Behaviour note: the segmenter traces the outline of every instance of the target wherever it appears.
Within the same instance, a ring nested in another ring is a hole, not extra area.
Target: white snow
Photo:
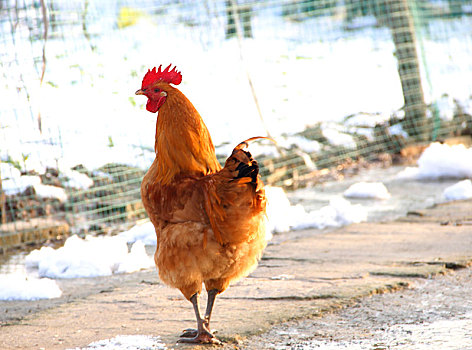
[[[283,189],[278,187],[266,186],[265,190],[267,199],[267,206],[266,208],[268,220],[268,227],[270,232],[284,232],[289,231],[298,218],[303,216],[305,212],[304,208],[300,205],[292,206],[289,201]]]
[[[67,200],[67,195],[64,189],[56,186],[46,185],[42,185],[40,176],[34,176],[26,175],[22,176],[18,170],[18,173],[12,172],[10,177],[8,177],[2,181],[2,189],[6,195],[15,195],[20,194],[26,190],[27,188],[32,187],[38,196],[44,198],[55,198],[63,202]]]
[[[77,348],[74,350],[91,350],[95,349],[106,350],[113,350],[117,349],[124,350],[164,350],[168,348],[165,345],[161,340],[159,336],[139,335],[119,335],[113,338],[97,341],[90,344],[86,347],[81,349]]]
[[[455,184],[446,188],[443,192],[443,196],[444,196],[446,200],[463,200],[472,198],[472,181],[468,179],[458,182]]]
[[[56,251],[53,247],[44,246],[39,249],[36,249],[32,251],[26,256],[25,260],[25,264],[27,268],[37,268],[42,260],[46,260],[53,256],[54,255]]]
[[[398,173],[397,178],[400,179],[408,181],[409,180],[420,179],[420,171],[419,167],[407,167]]]
[[[344,125],[349,126],[361,126],[373,128],[377,125],[382,125],[387,124],[391,117],[391,113],[386,113],[370,114],[361,112],[346,118]]]
[[[426,148],[418,160],[418,167],[409,167],[397,175],[401,179],[428,179],[451,178],[468,178],[472,177],[472,148],[466,148],[463,144],[455,145],[449,145],[435,142]]]
[[[367,221],[367,210],[362,205],[358,204],[353,205],[342,197],[331,199],[329,205],[323,207],[319,210],[310,211],[306,213],[300,222],[293,226],[294,229],[299,229],[316,228],[321,229],[329,227],[337,227]]]
[[[402,124],[398,123],[389,127],[388,129],[391,135],[398,135],[405,138],[406,139],[408,139],[408,134],[403,128]]]
[[[320,143],[314,140],[310,140],[304,137],[300,136],[282,136],[277,139],[278,145],[279,145],[289,150],[293,146],[297,146],[302,150],[309,153],[321,151],[321,147]]]
[[[359,182],[350,186],[343,194],[346,198],[358,198],[379,199],[390,199],[391,195],[388,190],[383,183],[379,182]]]
[[[0,172],[1,178],[2,180],[11,179],[16,179],[21,177],[21,171],[19,170],[11,164],[4,162],[0,162]]]
[[[119,236],[126,240],[127,243],[133,243],[139,240],[143,242],[146,245],[156,245],[156,235],[154,225],[149,221],[137,224],[130,229],[119,234]]]
[[[75,235],[67,239],[63,247],[56,249],[44,247],[39,250],[32,251],[26,258],[26,265],[31,268],[37,268],[39,276],[53,278],[71,278],[86,277],[107,276],[117,273],[140,271],[138,270],[152,267],[154,264],[151,258],[147,256],[142,242],[136,241],[129,252],[126,240],[118,236],[112,237],[95,237],[87,236],[86,239],[82,239]]]
[[[0,275],[0,300],[33,300],[57,298],[61,296],[62,292],[56,282],[56,281],[46,278],[39,278],[30,277],[24,274],[18,273],[10,274]]]
[[[55,198],[64,203],[67,199],[67,195],[64,189],[56,186],[46,185],[42,184],[40,176],[32,175],[21,175],[20,170],[8,163],[0,162],[0,167],[2,182],[2,189],[6,195],[15,195],[20,194],[30,187],[33,188],[37,196],[44,198]],[[83,189],[87,188],[93,185],[93,180],[84,174],[68,169],[63,169],[62,174],[66,175],[69,179],[66,183],[67,186]]]
[[[68,198],[66,193],[64,189],[60,187],[48,185],[38,184],[37,184],[33,186],[33,187],[36,194],[37,195],[42,198],[55,198],[62,202],[65,202]]]
[[[137,271],[154,266],[154,262],[147,254],[145,248],[145,244],[141,241],[137,240],[132,246],[129,253],[124,258],[119,264],[116,273],[129,273]]]
[[[329,227],[338,227],[367,220],[367,210],[360,204],[353,205],[348,201],[340,197],[332,199],[328,205],[318,210],[308,211],[300,204],[295,205],[291,205],[283,189],[282,188],[266,186],[267,203],[267,214],[269,222],[269,227],[272,232],[285,232],[294,229],[301,229],[314,228],[323,229]]]
[[[19,175],[21,176],[15,178],[11,177],[6,180],[2,180],[2,188],[6,195],[13,195],[21,193],[25,191],[29,187],[33,187],[36,185],[41,184],[41,180],[39,176],[23,176]]]
[[[349,148],[356,148],[356,143],[352,136],[346,133],[342,132],[342,127],[339,125],[332,124],[328,125],[323,125],[322,130],[323,136],[327,139],[330,144],[338,146],[343,146]]]
[[[44,247],[34,250],[25,257],[25,272],[12,274],[0,274],[0,300],[32,300],[56,298],[61,296],[62,292],[54,279],[59,278],[70,278],[108,276],[117,273],[129,273],[149,268],[154,266],[154,261],[147,255],[143,241],[135,240],[129,252],[125,237],[95,237],[87,236],[84,240],[76,236],[71,236],[66,241],[63,247],[56,249],[49,247]],[[33,277],[35,270],[40,278]]]
[[[81,189],[86,189],[91,187],[94,183],[94,181],[85,174],[81,173],[77,171],[68,169],[68,170],[62,172],[63,176],[64,174],[68,179],[65,183],[65,185],[72,188]]]

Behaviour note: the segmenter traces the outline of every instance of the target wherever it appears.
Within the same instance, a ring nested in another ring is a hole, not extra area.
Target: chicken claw
[[[215,289],[208,291],[208,300],[207,309],[203,320],[200,316],[199,308],[198,303],[198,293],[194,294],[190,299],[193,305],[197,320],[197,329],[186,329],[177,342],[178,343],[189,343],[212,344],[216,344],[218,345],[222,343],[211,333],[209,328],[211,313],[213,306],[215,297],[219,292]]]
[[[213,344],[220,345],[221,343],[210,331],[208,328],[208,324],[205,320],[201,320],[203,321],[200,327],[201,328],[200,332],[198,329],[186,329],[182,335],[180,335],[180,339],[176,343],[192,343]]]
[[[185,329],[181,335],[180,334],[180,338],[192,338],[197,336],[199,330],[190,328],[189,329]]]
[[[184,332],[180,335],[180,338],[193,338],[197,336],[198,332],[198,330],[193,328],[189,328],[182,331]],[[214,335],[214,334],[218,332],[215,330],[212,331],[214,332],[209,332]],[[208,325],[206,328],[208,329]]]
[[[205,329],[203,329],[203,330],[199,332],[198,330],[190,330],[181,335],[181,338],[176,342],[178,343],[182,343],[205,344],[211,344],[220,345],[221,343],[211,332]],[[193,337],[187,337],[187,335],[192,336],[193,334]]]

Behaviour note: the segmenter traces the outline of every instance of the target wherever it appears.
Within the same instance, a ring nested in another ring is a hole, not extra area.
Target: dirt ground
[[[396,293],[377,294],[369,298],[364,298],[350,307],[320,316],[285,323],[274,327],[269,331],[257,336],[250,337],[239,343],[236,348],[249,350],[264,349],[288,350],[293,349],[364,349],[368,350],[407,349],[435,349],[439,350],[472,349],[472,269],[466,268],[433,278],[413,280],[408,288]],[[236,346],[228,346],[224,349],[234,349]]]
[[[448,275],[432,281],[440,281],[464,274],[464,281],[470,280],[464,269],[472,260],[472,201],[460,201],[437,206],[391,222],[357,224],[326,232],[309,230],[277,235],[268,247],[258,269],[249,277],[235,284],[217,299],[211,326],[218,330],[218,337],[224,341],[226,348],[259,348],[302,349],[316,348],[317,342],[327,342],[333,346],[363,339],[376,339],[378,329],[405,323],[410,312],[419,309],[414,315],[422,314],[417,297],[407,298],[408,293],[420,290],[417,286],[428,285],[431,276]],[[112,276],[107,278],[64,280],[58,282],[65,295],[58,299],[29,302],[0,302],[0,349],[63,349],[84,347],[95,341],[122,335],[157,335],[168,348],[190,348],[175,344],[182,329],[194,326],[194,317],[192,307],[178,292],[163,285],[153,269],[133,274]],[[383,304],[383,296],[364,299],[368,296],[403,290],[402,298]],[[370,302],[381,300],[371,309],[359,309],[363,302]],[[447,298],[437,298],[439,308],[449,305]],[[387,348],[388,342],[380,337],[378,350]],[[292,336],[293,332],[308,334],[308,338]],[[452,308],[447,311],[452,315],[459,311]],[[295,339],[294,348],[286,342]],[[405,312],[399,307],[406,304]]]

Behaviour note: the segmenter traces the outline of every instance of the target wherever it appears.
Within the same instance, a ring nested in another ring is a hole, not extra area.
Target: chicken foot
[[[205,343],[220,344],[221,342],[211,333],[210,328],[210,320],[213,307],[216,296],[218,293],[218,289],[213,289],[208,292],[208,297],[207,306],[204,318],[202,319],[200,315],[198,303],[198,293],[194,294],[190,299],[194,308],[195,313],[197,321],[197,329],[186,329],[180,337],[179,343]]]

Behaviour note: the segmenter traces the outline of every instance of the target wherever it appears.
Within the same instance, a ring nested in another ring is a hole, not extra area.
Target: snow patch
[[[388,129],[391,135],[397,135],[402,137],[406,139],[408,139],[409,135],[408,134],[403,128],[402,124],[398,123],[389,127]]]
[[[343,195],[348,198],[357,198],[378,199],[390,199],[391,195],[388,190],[383,183],[379,182],[360,182],[352,185],[345,191]]]
[[[294,147],[298,147],[302,150],[308,153],[319,152],[321,149],[321,144],[317,141],[308,139],[302,136],[282,136],[279,138],[277,138],[278,145],[283,147],[287,149]]]
[[[42,198],[53,198],[57,199],[62,202],[68,201],[67,200],[68,196],[63,188],[55,186],[39,184],[35,184],[33,188],[37,196],[38,196]]]
[[[443,191],[443,195],[445,199],[450,201],[455,200],[460,200],[471,199],[472,197],[472,180],[468,179],[459,182],[453,185],[448,187]]]
[[[41,180],[39,176],[21,176],[17,177],[11,177],[6,180],[2,180],[2,189],[6,195],[16,195],[21,193],[25,191],[29,187],[33,187],[41,184]]]
[[[397,175],[402,179],[428,179],[451,178],[465,178],[472,177],[472,148],[467,148],[461,144],[452,146],[435,142],[426,148],[418,160],[418,167],[414,168],[408,167]]]
[[[146,221],[148,222],[138,224],[134,226],[130,229],[119,234],[118,236],[124,238],[127,243],[133,243],[139,240],[143,242],[146,245],[156,245],[156,236],[155,229],[153,225],[150,221]]]
[[[77,171],[73,170],[68,170],[63,173],[68,179],[64,184],[68,187],[79,189],[87,189],[94,185],[94,181],[86,175]]]
[[[146,252],[145,248],[145,244],[141,241],[137,240],[132,246],[130,251],[120,263],[115,273],[129,273],[133,272],[138,271],[144,268],[149,268],[154,266],[154,262],[150,259]]]
[[[56,282],[56,281],[46,278],[32,278],[22,274],[6,274],[4,275],[0,275],[0,300],[5,300],[9,301],[18,300],[33,300],[57,298],[61,296],[62,292]]]
[[[344,198],[337,198],[331,199],[329,205],[326,206],[318,210],[308,212],[303,216],[301,221],[293,226],[294,229],[301,229],[314,228],[323,229],[329,227],[339,227],[356,223],[367,221],[367,209],[359,204],[352,204]]]
[[[16,179],[21,177],[21,172],[17,168],[12,165],[8,163],[2,162],[0,162],[0,175],[2,180],[11,179]]]
[[[64,203],[67,199],[67,195],[64,189],[56,186],[46,185],[42,185],[40,176],[32,176],[26,175],[24,176],[20,176],[16,178],[9,178],[5,180],[2,180],[2,189],[6,195],[17,195],[23,193],[27,189],[31,187],[34,191],[38,197],[45,198],[55,198]]]
[[[356,143],[353,137],[348,134],[343,132],[334,126],[326,126],[322,125],[322,131],[323,135],[328,141],[332,145],[339,146],[343,146],[349,148],[356,148]]]
[[[345,126],[361,126],[366,127],[373,128],[378,125],[384,125],[388,123],[391,118],[391,113],[377,113],[379,114],[363,113],[362,112],[354,115],[350,116],[345,119]]]
[[[26,258],[26,265],[31,268],[37,268],[39,276],[53,278],[70,278],[87,277],[108,276],[115,273],[132,272],[152,267],[154,264],[151,258],[147,256],[142,242],[138,241],[134,244],[129,253],[126,240],[118,236],[112,237],[95,237],[87,236],[84,240],[75,235],[67,239],[63,247],[55,249],[44,247],[39,250],[32,251]]]
[[[291,205],[283,189],[281,188],[266,186],[267,202],[267,214],[269,221],[269,227],[272,232],[286,232],[292,230],[313,228],[322,229],[329,227],[337,227],[362,222],[367,220],[367,210],[360,204],[353,205],[345,199],[340,197],[332,199],[328,205],[320,209],[307,212],[301,204]]]
[[[164,350],[168,348],[165,345],[161,340],[159,336],[139,335],[119,335],[115,337],[110,339],[97,341],[90,344],[87,347],[79,349],[80,348],[76,348],[76,350],[92,350],[94,349],[107,350]]]

